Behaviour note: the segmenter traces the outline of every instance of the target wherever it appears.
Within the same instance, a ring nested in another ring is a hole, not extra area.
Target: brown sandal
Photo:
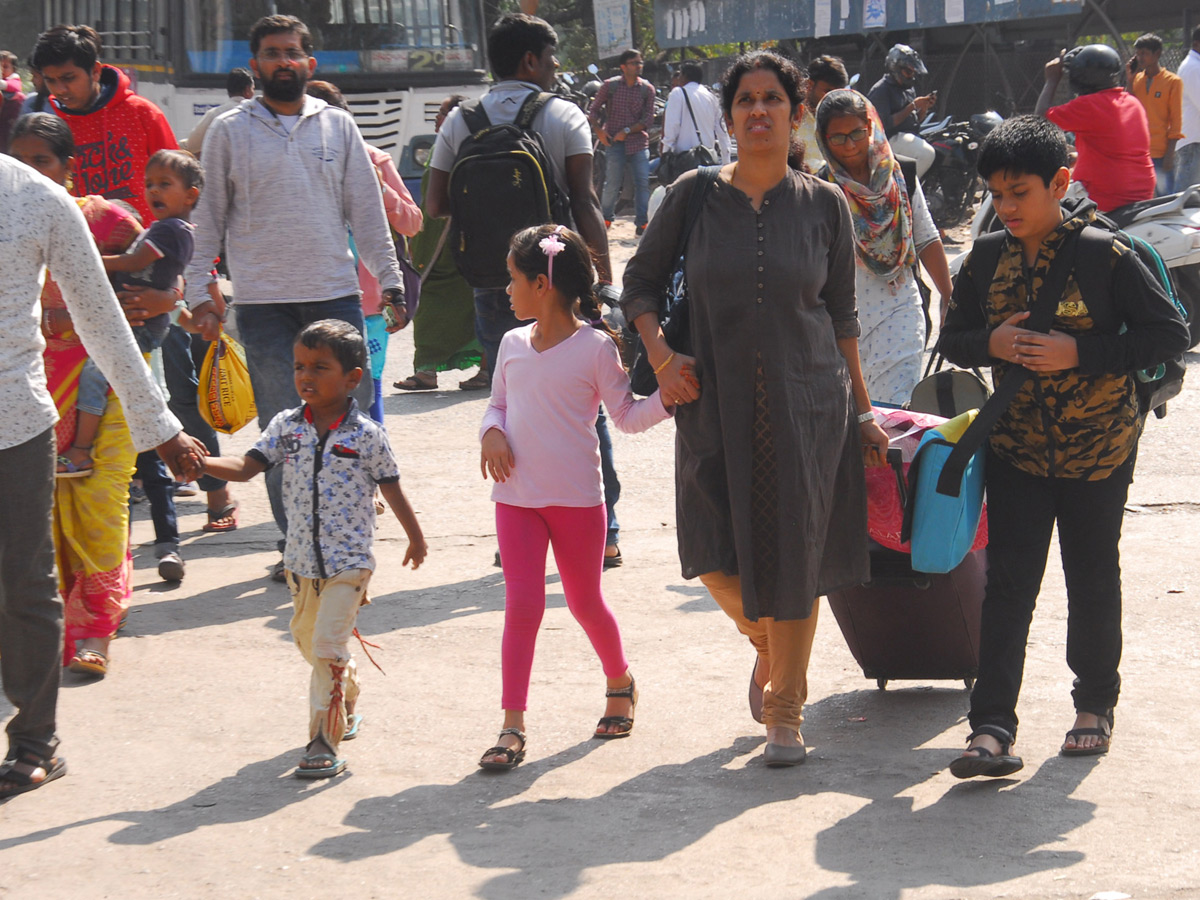
[[[423,371],[419,371],[410,376],[400,381],[394,382],[393,387],[397,389],[407,391],[436,390],[438,387],[437,377],[436,373]]]

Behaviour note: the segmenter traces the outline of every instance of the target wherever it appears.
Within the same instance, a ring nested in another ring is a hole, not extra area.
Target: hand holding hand
[[[695,359],[684,354],[674,353],[663,368],[655,373],[665,408],[670,408],[674,405],[682,405],[698,400],[700,393],[700,385],[694,371]]]
[[[167,465],[178,481],[193,481],[203,473],[203,460],[209,453],[202,442],[184,432],[180,432],[156,448],[160,457]]]
[[[485,481],[489,474],[497,484],[505,482],[515,467],[515,459],[505,436],[498,428],[491,428],[485,434],[481,443],[481,470]]]

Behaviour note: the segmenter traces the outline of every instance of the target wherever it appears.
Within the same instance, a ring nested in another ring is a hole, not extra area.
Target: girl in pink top
[[[493,477],[499,547],[506,584],[506,602],[502,652],[504,726],[496,746],[484,752],[479,764],[486,769],[512,769],[525,758],[524,716],[536,637],[545,608],[545,570],[547,546],[552,543],[569,610],[583,627],[601,661],[607,681],[607,708],[594,733],[597,738],[621,738],[631,734],[638,693],[624,654],[617,622],[602,596],[600,583],[607,524],[595,421],[601,399],[621,431],[640,432],[671,415],[658,392],[645,400],[634,400],[614,337],[603,323],[592,287],[594,277],[590,254],[581,237],[561,226],[546,225],[519,231],[510,244],[508,293],[517,319],[536,321],[506,334],[500,346],[489,405],[481,427],[483,477]]]

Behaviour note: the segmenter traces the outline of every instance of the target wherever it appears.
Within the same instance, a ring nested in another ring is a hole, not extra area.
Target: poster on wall
[[[885,0],[863,0],[863,11],[862,26],[863,30],[874,29],[887,29],[887,8]]]
[[[593,0],[598,56],[602,59],[618,56],[626,50],[633,49],[632,25],[628,0]]]

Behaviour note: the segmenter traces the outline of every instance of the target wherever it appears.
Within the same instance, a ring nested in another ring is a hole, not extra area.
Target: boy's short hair
[[[502,16],[489,31],[487,38],[488,56],[494,76],[499,79],[508,79],[515,75],[526,53],[531,52],[539,58],[547,46],[556,47],[558,42],[557,33],[544,19],[528,15],[516,13]]]
[[[700,83],[703,79],[703,68],[700,63],[692,61],[687,61],[682,64],[680,68],[680,73],[684,83]]]
[[[160,166],[171,171],[179,177],[187,189],[195,188],[202,191],[204,186],[204,173],[202,165],[194,155],[187,151],[175,149],[164,149],[156,152],[148,160],[146,166],[147,171],[153,166]]]
[[[639,50],[629,49],[621,53],[619,57],[619,65],[624,65],[626,64],[635,58],[640,58],[641,54]]]
[[[257,20],[251,28],[249,35],[249,42],[252,55],[257,55],[262,39],[273,34],[294,33],[299,36],[302,48],[306,54],[312,55],[313,49],[313,41],[311,33],[305,23],[297,17],[289,15],[268,15]]]
[[[997,172],[1005,171],[1015,175],[1027,174],[1039,176],[1048,188],[1055,174],[1069,164],[1069,150],[1065,135],[1059,127],[1041,116],[1027,114],[1009,118],[987,135],[982,145],[977,170],[985,181]]]
[[[807,67],[808,78],[815,82],[822,82],[834,88],[845,88],[849,83],[849,76],[842,59],[838,57],[829,55],[823,55],[811,60]]]
[[[1164,43],[1161,37],[1153,33],[1147,33],[1140,36],[1134,41],[1134,49],[1147,49],[1154,53],[1161,53],[1164,47]]]
[[[356,327],[342,320],[332,319],[325,319],[310,324],[303,329],[295,341],[309,349],[328,347],[341,366],[345,373],[355,368],[365,368],[367,361],[366,345],[362,335]]]
[[[97,31],[86,25],[57,25],[38,36],[31,58],[31,65],[40,70],[48,66],[60,66],[72,63],[90,73],[99,60],[102,49],[102,43]]]
[[[247,88],[252,88],[254,84],[254,80],[253,75],[249,69],[241,67],[237,67],[229,71],[226,78],[226,89],[227,93],[230,97],[239,96],[243,94]]]

